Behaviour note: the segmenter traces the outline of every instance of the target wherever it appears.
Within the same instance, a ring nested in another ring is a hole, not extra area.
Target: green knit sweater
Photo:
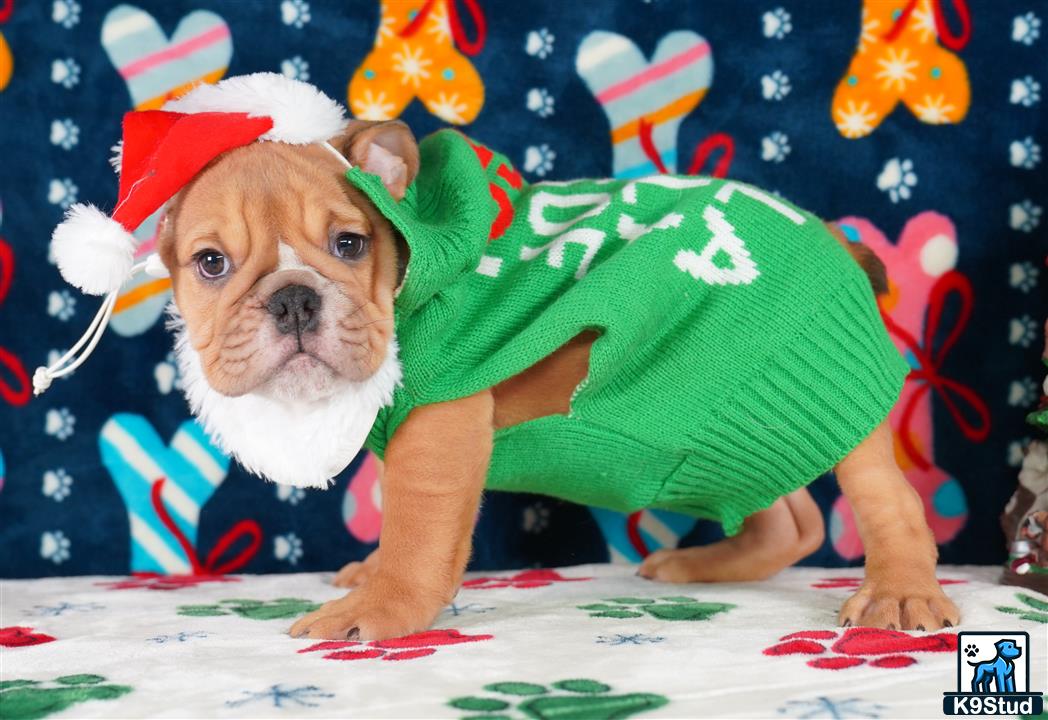
[[[416,406],[464,397],[493,386],[537,363],[583,331],[596,330],[588,377],[575,391],[569,414],[549,416],[497,431],[487,485],[490,489],[535,492],[620,511],[657,507],[717,520],[732,534],[746,517],[827,471],[887,417],[909,369],[885,333],[867,277],[817,218],[763,191],[733,181],[679,176],[525,184],[506,159],[452,131],[440,131],[421,142],[421,172],[400,204],[391,199],[378,178],[355,167],[346,175],[402,233],[411,251],[406,276],[394,306],[404,383],[372,428],[367,445],[380,456],[398,426]]]

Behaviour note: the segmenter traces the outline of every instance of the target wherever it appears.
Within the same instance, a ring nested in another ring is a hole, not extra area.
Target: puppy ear
[[[400,121],[373,122],[352,120],[344,133],[330,141],[352,164],[379,176],[392,196],[399,201],[417,174],[419,167],[419,154],[417,142],[407,125]]]

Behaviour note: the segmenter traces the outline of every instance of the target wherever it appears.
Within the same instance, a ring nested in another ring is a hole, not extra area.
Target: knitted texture
[[[569,414],[546,417],[497,431],[488,482],[489,489],[536,492],[620,511],[659,506],[717,520],[732,534],[744,518],[827,471],[887,417],[909,369],[884,330],[867,277],[816,217],[748,185],[709,178],[658,176],[630,181],[600,179],[526,185],[504,158],[452,131],[441,131],[421,142],[421,173],[400,204],[392,200],[377,177],[354,168],[347,175],[395,225],[411,247],[407,273],[394,312],[405,381],[369,435],[368,446],[381,456],[390,437],[414,407],[463,397],[495,385],[537,363],[583,331],[596,330],[588,376],[574,393]]]

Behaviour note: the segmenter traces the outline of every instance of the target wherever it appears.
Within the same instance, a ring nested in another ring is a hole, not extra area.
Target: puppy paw
[[[378,568],[378,550],[371,553],[364,561],[357,561],[348,563],[339,570],[332,582],[333,586],[345,588],[353,588],[363,585],[374,575]]]
[[[342,598],[330,601],[296,621],[289,630],[290,637],[307,637],[312,639],[376,641],[400,637],[428,629],[444,605],[388,586],[374,577],[368,582]]]
[[[901,630],[931,631],[958,625],[960,618],[959,610],[934,579],[929,582],[906,586],[898,584],[866,581],[856,593],[844,603],[838,617],[839,624],[843,626],[857,626]]]

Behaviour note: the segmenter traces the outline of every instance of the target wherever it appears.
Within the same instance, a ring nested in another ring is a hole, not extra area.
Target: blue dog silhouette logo
[[[1015,640],[1009,639],[1002,639],[993,644],[997,653],[992,660],[977,662],[967,661],[974,669],[971,680],[971,692],[976,693],[986,694],[991,693],[1012,693],[1016,692],[1015,677],[1015,661],[1022,656],[1022,649],[1018,647]]]
[[[955,692],[944,692],[943,711],[945,715],[967,715],[971,716],[1008,715],[1038,716],[1043,710],[1043,698],[1041,692],[1031,690],[1031,653],[1040,656],[1039,644],[1031,650],[1030,635],[1027,631],[960,631],[957,638],[957,688]]]

